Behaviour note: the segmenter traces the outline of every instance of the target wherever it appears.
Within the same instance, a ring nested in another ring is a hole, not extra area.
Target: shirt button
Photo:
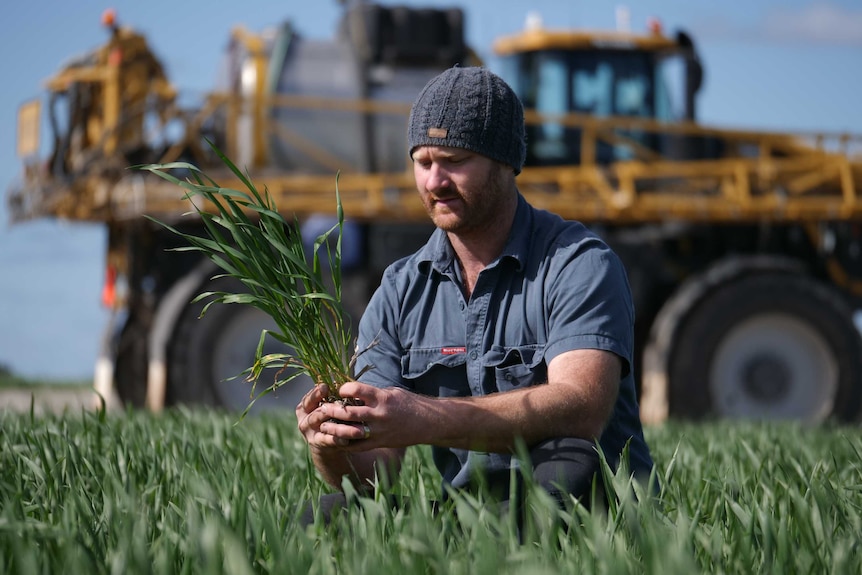
[[[464,310],[466,306],[464,302],[462,302],[464,301],[460,302],[459,306],[462,311]]]
[[[470,355],[470,358],[474,360],[476,360],[478,357],[478,352],[476,351],[472,351]]]
[[[507,381],[511,381],[513,378],[512,374],[511,373],[507,373],[505,374],[505,378]]]

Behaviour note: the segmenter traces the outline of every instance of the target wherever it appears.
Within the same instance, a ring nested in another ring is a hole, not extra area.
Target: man
[[[445,484],[460,490],[486,484],[505,499],[515,450],[521,442],[528,447],[535,480],[563,502],[571,495],[587,504],[599,466],[596,439],[614,467],[628,444],[631,471],[647,476],[653,464],[642,433],[632,372],[633,308],[624,268],[608,247],[582,225],[530,207],[518,191],[515,180],[526,158],[523,107],[507,83],[485,69],[453,67],[430,81],[414,103],[409,120],[408,145],[420,198],[437,229],[422,250],[389,266],[359,325],[357,370],[359,382],[346,382],[340,395],[358,400],[358,406],[324,402],[325,385],[311,390],[297,408],[299,427],[310,447],[315,466],[329,484],[339,489],[345,476],[361,489],[382,470],[396,474],[408,446],[433,445],[433,458]],[[340,504],[344,497],[336,493],[321,503],[325,509]]]

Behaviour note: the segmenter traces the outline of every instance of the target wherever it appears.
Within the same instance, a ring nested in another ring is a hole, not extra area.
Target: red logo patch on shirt
[[[463,353],[467,352],[465,347],[443,347],[440,352],[444,355],[454,355]]]

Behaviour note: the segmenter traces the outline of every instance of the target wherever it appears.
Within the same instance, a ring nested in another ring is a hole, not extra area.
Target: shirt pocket
[[[544,363],[544,345],[538,344],[511,347],[493,346],[485,356],[485,368],[493,371],[493,379],[499,391],[505,391],[529,386],[539,383],[544,383],[547,377],[547,369]]]
[[[402,356],[402,377],[407,387],[415,392],[436,397],[462,397],[470,395],[466,374],[466,354],[463,352],[447,354],[441,350],[449,348],[434,347],[407,350]]]

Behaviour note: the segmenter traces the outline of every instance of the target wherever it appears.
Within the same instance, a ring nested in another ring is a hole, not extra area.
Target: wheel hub
[[[779,313],[764,313],[749,318],[728,331],[713,357],[709,372],[709,386],[716,412],[723,417],[748,417],[820,421],[831,413],[838,382],[838,369],[836,361],[826,342],[813,326],[791,315]]]
[[[787,363],[781,357],[766,353],[752,358],[741,368],[741,386],[753,399],[767,403],[778,401],[787,396],[792,384],[792,374]]]

